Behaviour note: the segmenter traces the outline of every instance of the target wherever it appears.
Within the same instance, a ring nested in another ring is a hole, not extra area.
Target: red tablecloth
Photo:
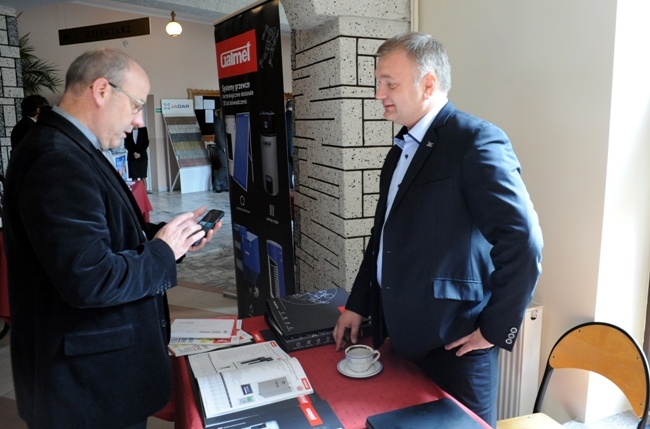
[[[0,229],[0,319],[7,321],[9,321],[10,317],[9,299],[8,292],[7,267],[6,259],[5,255],[3,239],[3,233]]]
[[[431,401],[449,396],[424,374],[417,365],[398,356],[388,342],[381,347],[383,370],[378,375],[365,379],[349,378],[339,373],[336,367],[338,362],[344,357],[343,352],[335,352],[333,344],[289,353],[298,358],[317,394],[328,402],[343,425],[347,429],[364,429],[367,416],[408,406]],[[175,422],[175,429],[203,429],[202,422],[190,383],[186,358],[173,358],[174,376],[174,396],[169,405],[156,416]],[[254,335],[266,326],[262,316],[243,320],[243,329]],[[491,428],[472,412],[462,407],[487,429]]]
[[[130,187],[134,196],[143,215],[146,222],[150,222],[150,212],[153,208],[147,195],[147,191],[142,181],[135,181]]]

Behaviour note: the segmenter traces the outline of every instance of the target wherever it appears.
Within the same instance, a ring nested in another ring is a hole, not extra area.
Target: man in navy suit
[[[122,52],[110,48],[85,52],[71,64],[66,76],[66,88],[59,105],[41,113],[38,123],[12,153],[5,182],[4,228],[12,322],[11,347],[13,377],[19,414],[30,428],[144,429],[148,417],[165,406],[171,396],[172,376],[167,348],[170,323],[165,291],[177,284],[176,263],[186,252],[200,250],[222,224],[217,225],[205,235],[196,221],[206,208],[179,215],[166,224],[147,224],[129,188],[108,159],[108,149],[118,147],[128,131],[143,125],[142,109],[151,85],[143,68]]]
[[[400,354],[418,363],[436,383],[494,427],[496,423],[496,405],[498,386],[498,350],[512,350],[526,308],[532,297],[541,269],[542,237],[536,214],[520,174],[520,165],[506,134],[494,125],[456,109],[446,97],[450,88],[450,67],[444,47],[428,34],[409,33],[387,40],[378,49],[376,97],[384,106],[384,118],[402,126],[387,156],[380,175],[380,192],[371,236],[344,312],[340,317],[334,331],[337,351],[348,341],[356,343],[362,317],[371,316],[374,346],[379,347],[386,337]]]

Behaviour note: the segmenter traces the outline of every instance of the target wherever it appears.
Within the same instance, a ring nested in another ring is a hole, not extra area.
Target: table
[[[153,208],[147,195],[147,191],[144,185],[143,181],[139,180],[130,185],[131,190],[142,213],[146,222],[150,222],[150,213]]]
[[[332,344],[289,353],[300,361],[316,393],[329,404],[346,429],[364,429],[367,416],[434,400],[449,396],[424,374],[417,365],[400,357],[388,342],[380,348],[383,368],[378,375],[365,379],[349,378],[339,373],[335,365],[344,357],[343,352],[335,352]],[[186,358],[173,358],[174,390],[172,400],[165,408],[155,415],[160,418],[175,422],[175,429],[202,429],[203,425],[190,382]],[[260,339],[259,331],[267,328],[262,316],[243,319],[243,329]],[[460,405],[486,429],[491,427],[462,405]],[[370,338],[366,338],[361,342],[370,344]]]

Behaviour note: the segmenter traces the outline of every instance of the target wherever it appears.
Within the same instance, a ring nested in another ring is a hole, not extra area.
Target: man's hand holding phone
[[[209,230],[211,230],[223,217],[225,213],[221,210],[213,209],[204,215],[202,219],[198,222],[202,229],[193,235],[201,234],[199,233],[203,230],[203,235],[192,244],[192,247],[198,246],[201,242],[207,235]]]
[[[184,213],[175,217],[167,223],[156,233],[154,238],[160,239],[166,242],[172,250],[176,259],[177,260],[188,252],[199,251],[211,239],[213,235],[221,226],[220,220],[223,215],[221,211],[216,210],[209,212],[197,223],[196,219],[205,212],[205,206],[193,211]]]

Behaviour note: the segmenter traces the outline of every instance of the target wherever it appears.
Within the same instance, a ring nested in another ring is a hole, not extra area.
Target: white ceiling
[[[169,17],[172,10],[176,13],[178,21],[190,21],[211,24],[232,13],[258,2],[258,0],[81,0],[77,1],[65,0],[0,0],[0,5],[15,9],[17,14],[26,9],[59,3],[73,3],[89,5],[144,14],[150,16]],[[283,27],[288,26],[285,14],[281,11],[281,23]]]

